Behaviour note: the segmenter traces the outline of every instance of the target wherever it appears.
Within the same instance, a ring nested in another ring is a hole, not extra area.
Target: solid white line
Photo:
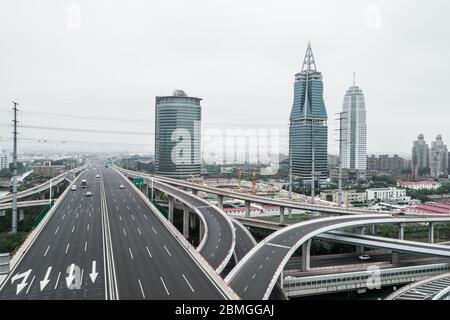
[[[146,249],[150,257],[151,259],[152,257],[151,253],[148,247],[146,245]]]
[[[50,245],[49,245],[44,254],[44,258],[45,257],[50,248]]]
[[[145,298],[145,294],[141,283],[140,279],[138,279],[139,287],[140,285],[141,293],[144,300]]]
[[[133,222],[135,220],[133,215],[131,215]]]
[[[137,226],[138,233],[139,231],[140,236],[142,236],[142,234],[139,228]]]
[[[266,245],[271,246],[282,248],[287,249],[291,249],[291,247],[281,245],[270,243],[266,243]]]
[[[253,281],[256,276],[256,274],[255,273],[252,277],[252,279]]]
[[[35,278],[35,276],[33,276],[33,277],[28,288],[26,292],[27,295],[29,291]]]
[[[129,252],[132,260],[134,260],[133,254],[132,253],[131,248],[129,248]]]
[[[59,226],[58,226],[54,234],[56,235],[59,229]]]
[[[156,231],[153,226],[152,229],[153,230],[156,235],[157,233]]]
[[[87,226],[87,231],[89,231],[90,225],[89,223]]]
[[[56,290],[57,288],[61,273],[62,272],[59,272],[55,285],[54,289]]]
[[[163,245],[169,256],[171,256],[171,254],[165,245]]]
[[[80,285],[81,285],[83,281],[83,279],[84,269],[82,269],[81,273],[81,277],[80,280],[81,278]]]
[[[126,237],[127,235],[125,229],[123,227],[123,232]]]
[[[167,295],[171,295],[170,294],[168,290],[162,277],[160,277],[160,279],[166,291]]]
[[[86,252],[87,246],[87,241],[85,241],[84,252]]]
[[[190,288],[192,292],[195,292],[191,285],[183,273],[182,275],[183,277],[186,282]]]
[[[145,214],[143,215],[146,220],[148,220],[147,216]]]
[[[67,254],[70,244],[71,243],[68,243],[66,249],[65,253]]]
[[[75,227],[75,225],[73,225],[72,232],[73,234]]]

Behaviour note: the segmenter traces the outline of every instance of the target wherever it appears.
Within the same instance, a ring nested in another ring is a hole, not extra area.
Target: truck
[[[80,188],[87,188],[87,180],[85,179],[84,178],[81,182],[80,186],[82,187]]]

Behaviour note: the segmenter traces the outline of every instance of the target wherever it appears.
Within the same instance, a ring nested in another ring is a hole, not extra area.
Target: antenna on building
[[[353,87],[357,86],[355,85],[356,81],[356,72],[353,72]]]
[[[313,71],[317,71],[317,70],[313,54],[311,46],[310,41],[308,41],[308,45],[307,50],[305,55],[303,64],[302,68],[302,72],[306,71],[308,72]]]

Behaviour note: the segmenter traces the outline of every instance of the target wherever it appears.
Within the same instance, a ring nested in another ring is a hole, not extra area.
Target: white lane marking
[[[131,215],[133,222],[135,220],[133,215]]]
[[[62,218],[63,221],[64,219],[66,214],[64,214]]]
[[[87,230],[88,232],[90,228],[90,224],[87,224]]]
[[[146,249],[150,257],[151,259],[152,257],[151,253],[148,247],[146,245]]]
[[[276,249],[272,250],[272,254],[274,254],[276,250],[274,250]]]
[[[262,263],[259,267],[259,270],[261,270],[263,266]]]
[[[130,210],[129,206],[127,204],[127,209]]]
[[[184,279],[188,285],[192,292],[195,292],[191,285],[183,273],[182,275]]]
[[[138,204],[138,209],[141,210],[140,206]]]
[[[146,220],[148,220],[147,216],[145,214],[143,215]]]
[[[170,294],[168,290],[162,277],[160,277],[160,279],[166,291],[167,295],[171,295]]]
[[[139,228],[137,226],[138,233],[139,231],[140,236],[142,236],[142,234]]]
[[[86,252],[87,246],[87,241],[85,241],[84,252]]]
[[[120,214],[119,217],[120,221],[122,221],[122,218]]]
[[[153,230],[156,235],[157,233],[156,231],[153,226],[152,229]]]
[[[265,245],[277,247],[287,249],[291,249],[291,247],[287,246],[285,246],[277,244],[270,243],[266,243]]]
[[[256,276],[256,274],[255,273],[252,277],[252,279],[253,281]]]
[[[125,229],[123,227],[123,232],[126,237],[127,235]]]
[[[33,276],[33,277],[28,288],[26,292],[27,295],[32,285],[35,278],[35,276]]]
[[[56,290],[57,288],[61,273],[62,272],[59,272],[55,285],[54,289]]]
[[[46,250],[44,254],[44,258],[45,257],[50,248],[50,245],[49,245]]]
[[[140,285],[141,293],[144,300],[145,298],[145,294],[141,283],[140,279],[138,279],[139,287]]]
[[[76,218],[77,219],[79,215],[79,214],[77,211]]]
[[[83,279],[84,269],[82,269],[81,273],[81,277],[80,280],[81,278],[80,285],[81,285],[83,281]]]
[[[56,235],[59,230],[59,226],[58,226],[54,234]]]
[[[70,203],[67,208],[67,211],[70,207]]]
[[[72,232],[73,234],[75,227],[75,225],[73,225]]]
[[[265,257],[267,258],[264,260],[268,261],[269,259],[269,257]]]
[[[71,243],[68,243],[66,249],[65,253],[67,254],[70,244]]]
[[[211,257],[213,257],[215,253],[213,252],[211,255]]]
[[[169,256],[171,256],[171,254],[165,245],[163,245]]]
[[[248,286],[246,286],[244,290],[244,292],[246,292],[248,288]]]
[[[132,253],[131,248],[129,248],[129,252],[132,260],[134,260],[133,254]]]
[[[89,211],[88,217],[90,217],[91,216],[91,212]]]
[[[118,206],[116,206],[117,212],[119,210]]]

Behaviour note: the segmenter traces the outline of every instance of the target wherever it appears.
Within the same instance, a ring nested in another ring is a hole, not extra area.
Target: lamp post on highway
[[[12,102],[14,106],[13,108],[14,112],[14,117],[13,124],[14,122],[13,141],[13,192],[12,215],[12,227],[11,231],[13,234],[18,232],[17,231],[17,123],[17,119],[18,103],[14,102]]]

